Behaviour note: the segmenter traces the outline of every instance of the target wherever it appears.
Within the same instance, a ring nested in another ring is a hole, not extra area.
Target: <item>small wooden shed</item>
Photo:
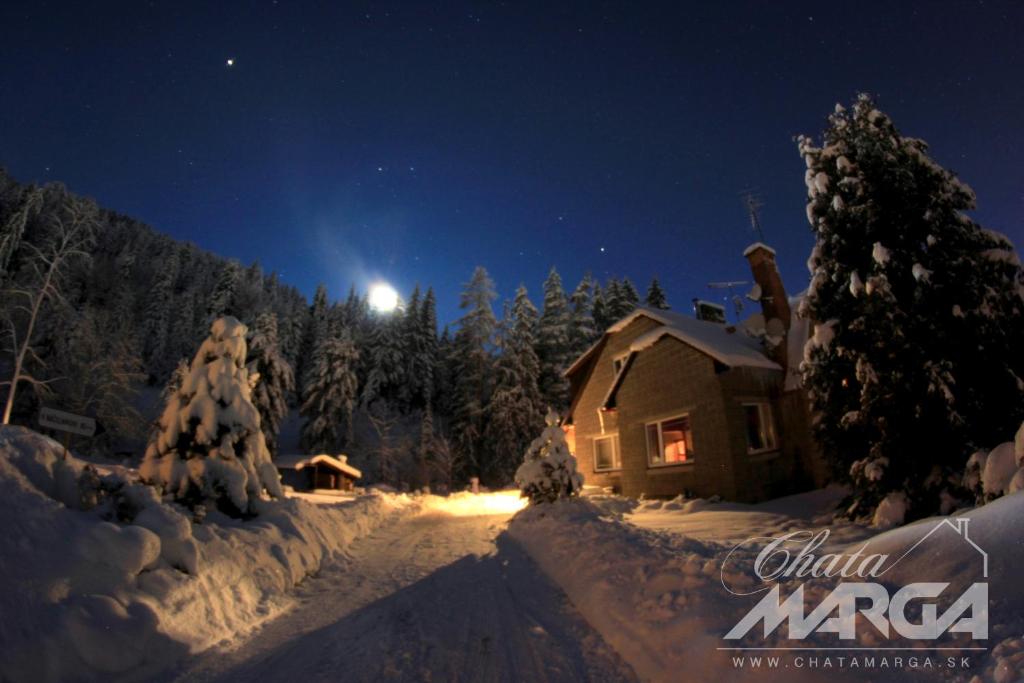
[[[281,456],[274,461],[281,475],[283,484],[291,486],[295,491],[310,491],[316,489],[324,489],[346,491],[352,490],[356,482],[361,476],[361,471],[348,464],[346,455],[317,454],[312,456],[306,455]]]

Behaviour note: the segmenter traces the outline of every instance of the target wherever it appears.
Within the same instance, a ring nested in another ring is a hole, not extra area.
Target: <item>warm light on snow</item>
[[[503,491],[501,492],[476,494],[468,493],[462,493],[454,494],[445,498],[440,497],[433,499],[429,505],[432,509],[455,516],[465,517],[491,515],[512,515],[527,506],[527,500],[520,497],[519,491]]]
[[[396,290],[390,285],[386,283],[377,283],[372,285],[369,290],[369,305],[373,310],[386,313],[394,311],[398,307],[399,296]]]

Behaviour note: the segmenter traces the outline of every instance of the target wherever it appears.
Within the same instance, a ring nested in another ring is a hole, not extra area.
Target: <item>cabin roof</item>
[[[347,463],[347,456],[334,456],[327,454],[318,454],[316,455],[291,455],[281,456],[275,459],[274,464],[280,469],[290,469],[299,470],[317,465],[324,465],[357,479],[362,477],[361,471],[353,467]]]

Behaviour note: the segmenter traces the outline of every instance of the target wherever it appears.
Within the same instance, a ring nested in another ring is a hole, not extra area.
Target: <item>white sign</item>
[[[44,427],[89,437],[94,435],[96,428],[96,423],[94,419],[85,416],[81,416],[50,408],[41,408],[39,415],[39,424]]]

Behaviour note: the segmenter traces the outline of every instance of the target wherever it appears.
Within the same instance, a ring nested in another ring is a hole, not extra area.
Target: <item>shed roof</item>
[[[342,455],[337,457],[326,454],[318,454],[316,455],[292,455],[280,456],[274,460],[274,464],[280,469],[291,469],[300,470],[306,467],[314,466],[318,464],[327,466],[357,479],[362,477],[361,472],[347,463],[347,456]]]

